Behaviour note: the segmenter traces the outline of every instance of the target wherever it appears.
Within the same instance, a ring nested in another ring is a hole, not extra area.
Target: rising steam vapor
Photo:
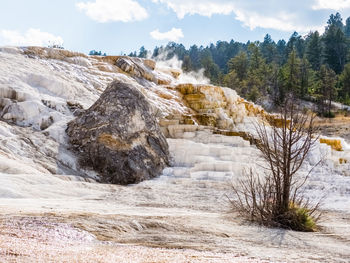
[[[167,59],[168,55],[168,52],[161,52],[157,57],[153,58],[156,62],[157,68],[161,70],[175,70],[173,69],[180,71],[181,73],[177,81],[179,84],[182,83],[204,84],[210,84],[210,80],[204,75],[204,70],[203,68],[197,71],[185,72],[183,72],[182,67],[183,61],[179,60],[179,59],[176,55],[169,59]]]

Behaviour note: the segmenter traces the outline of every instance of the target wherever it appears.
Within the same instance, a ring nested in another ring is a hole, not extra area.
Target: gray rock
[[[152,71],[154,68],[152,70],[152,65],[150,65],[149,60],[143,60],[139,58],[130,58],[122,57],[116,60],[118,61],[114,64],[125,72],[135,77],[142,78],[144,78],[150,81],[155,81],[155,77]]]
[[[106,89],[98,100],[88,109],[68,124],[67,133],[73,148],[80,153],[80,165],[91,167],[95,170],[100,173],[101,181],[116,184],[130,184],[153,178],[160,174],[164,167],[169,164],[169,156],[168,145],[165,138],[160,129],[155,118],[152,114],[151,107],[144,95],[135,87],[131,84],[119,81],[113,81]]]

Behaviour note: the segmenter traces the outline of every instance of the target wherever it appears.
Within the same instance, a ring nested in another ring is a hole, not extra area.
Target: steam
[[[156,61],[156,66],[159,71],[167,72],[171,72],[173,70],[179,71],[181,73],[179,77],[176,79],[176,83],[181,84],[185,83],[200,84],[210,84],[210,80],[204,75],[204,71],[205,71],[203,68],[197,71],[185,72],[183,72],[182,67],[183,61],[179,60],[177,56],[176,55],[171,58],[172,59],[167,59],[168,53],[169,52],[162,52],[156,58],[152,58]]]

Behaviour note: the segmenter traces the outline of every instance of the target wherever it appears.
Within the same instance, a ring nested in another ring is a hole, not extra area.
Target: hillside
[[[249,136],[254,136],[254,122],[268,123],[276,117],[260,107],[239,97],[233,89],[210,85],[194,74],[182,72],[181,68],[172,68],[168,62],[121,56],[90,56],[65,50],[34,47],[2,47],[0,53],[0,257],[7,261],[32,262],[62,262],[74,260],[80,262],[286,262],[343,262],[350,257],[350,213],[350,148],[343,138],[328,138],[328,144],[318,142],[300,173],[304,173],[323,156],[324,164],[313,170],[304,189],[305,195],[313,202],[325,195],[321,208],[325,214],[320,233],[302,233],[285,230],[264,228],[247,222],[232,212],[227,197],[231,191],[231,184],[241,178],[245,169],[253,168],[259,171],[259,151],[249,140]],[[124,82],[141,92],[149,103],[169,147],[171,166],[164,169],[159,177],[126,186],[99,183],[99,173],[78,164],[78,153],[73,150],[66,132],[67,124],[93,105],[113,80]],[[331,146],[334,141],[341,145],[341,151]]]

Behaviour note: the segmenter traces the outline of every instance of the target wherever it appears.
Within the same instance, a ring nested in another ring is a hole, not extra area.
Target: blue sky
[[[1,0],[0,19],[0,45],[45,45],[49,43],[63,43],[64,48],[87,53],[93,49],[117,55],[137,50],[143,45],[148,49],[152,49],[156,46],[164,45],[170,41],[182,43],[187,47],[193,44],[202,45],[214,43],[218,40],[228,40],[233,39],[241,42],[261,40],[267,32],[276,40],[283,38],[287,39],[295,30],[302,34],[306,33],[311,30],[323,31],[326,22],[330,14],[339,11],[344,20],[350,15],[350,0],[297,0],[291,1],[269,0],[125,0]]]

